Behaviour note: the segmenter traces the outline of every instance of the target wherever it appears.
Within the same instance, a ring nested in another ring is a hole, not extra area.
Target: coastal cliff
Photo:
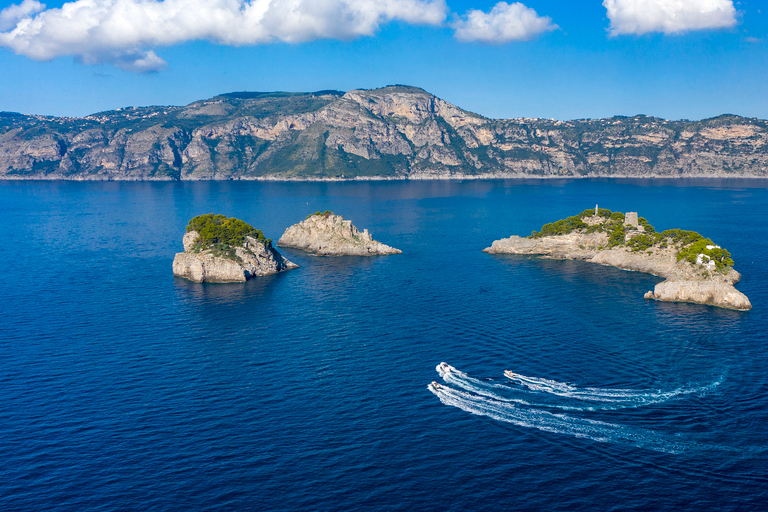
[[[216,216],[209,214],[192,219],[183,238],[184,252],[176,254],[173,263],[173,275],[197,282],[210,282],[221,283],[244,282],[252,277],[268,275],[298,267],[275,250],[270,240],[264,238],[261,232],[236,219],[228,219],[221,215]],[[227,224],[241,223],[233,228]],[[220,228],[211,229],[211,224]]]
[[[296,248],[319,255],[328,256],[350,255],[365,256],[400,254],[402,251],[376,241],[366,229],[361,232],[348,220],[344,220],[342,216],[336,215],[329,211],[311,214],[303,221],[289,227],[278,241],[278,246]]]
[[[672,121],[646,116],[561,121],[548,119],[491,119],[469,112],[416,87],[390,86],[378,89],[305,93],[230,93],[182,106],[127,107],[74,119],[0,112],[0,179],[133,180],[299,180],[591,177],[768,177],[768,121],[729,115],[698,121]]]
[[[540,232],[534,232],[528,237],[515,236],[495,241],[483,251],[492,254],[512,254],[535,255],[556,259],[579,260],[652,274],[667,279],[645,294],[645,298],[665,301],[697,303],[738,310],[749,310],[752,306],[748,298],[733,286],[742,277],[733,267],[734,263],[727,251],[697,233],[676,229],[658,232],[644,219],[633,213],[624,214],[597,208],[544,226]]]

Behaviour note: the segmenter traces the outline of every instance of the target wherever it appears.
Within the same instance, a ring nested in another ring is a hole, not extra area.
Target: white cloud
[[[661,32],[665,34],[674,34],[697,30],[729,28],[737,25],[736,10],[732,0],[604,0],[603,5],[607,10],[607,15],[610,21],[610,35],[641,34],[653,32]]]
[[[19,20],[39,12],[45,9],[45,5],[35,0],[25,0],[20,4],[16,5],[12,5],[0,11],[0,31],[8,30],[16,26]]]
[[[142,73],[156,72],[167,67],[167,62],[156,54],[153,50],[133,50],[103,51],[93,52],[88,54],[75,56],[82,62],[90,65],[108,63],[118,68],[128,71]]]
[[[453,24],[456,39],[467,42],[474,41],[498,44],[513,41],[529,40],[543,32],[554,30],[558,27],[552,23],[552,18],[539,16],[536,11],[518,2],[511,4],[504,2],[499,2],[488,13],[473,9],[468,11]]]
[[[412,24],[441,25],[445,20],[448,10],[444,0],[110,0],[78,0],[66,3],[60,8],[49,9],[34,0],[25,0],[22,4],[9,7],[0,12],[0,45],[36,60],[47,60],[66,55],[74,56],[89,64],[108,62],[130,71],[151,71],[163,68],[167,64],[149,48],[171,45],[193,40],[209,40],[220,44],[237,46],[278,42],[294,43],[320,39],[347,39],[374,34],[382,24],[396,20]]]

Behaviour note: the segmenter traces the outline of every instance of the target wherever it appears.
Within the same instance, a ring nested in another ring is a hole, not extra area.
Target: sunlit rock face
[[[748,298],[733,286],[741,279],[740,273],[728,266],[718,270],[713,260],[702,254],[697,255],[694,263],[678,257],[679,245],[660,240],[639,251],[629,246],[610,246],[608,232],[589,232],[591,227],[604,222],[597,216],[582,218],[587,227],[564,234],[536,237],[523,237],[515,236],[494,241],[484,252],[495,254],[535,255],[555,259],[580,260],[655,275],[667,279],[645,294],[645,298],[663,301],[697,303],[738,310],[750,310],[752,306]],[[639,227],[637,213],[631,211],[622,222],[624,226]],[[624,237],[627,242],[645,233],[644,229],[630,229]],[[721,248],[716,245],[706,245],[707,249]]]
[[[464,110],[416,87],[391,86],[380,89],[307,93],[231,93],[179,107],[130,107],[79,118],[61,118],[0,113],[0,179],[136,180],[214,180],[239,179],[322,180],[351,179],[434,179],[472,177],[588,177],[592,176],[663,177],[768,177],[768,129],[763,121],[728,115],[701,121],[670,121],[644,116],[592,120],[560,121],[544,119],[490,119]]]
[[[350,220],[344,220],[342,216],[327,213],[310,215],[303,221],[289,227],[278,241],[278,246],[296,248],[319,255],[328,256],[354,255],[364,256],[400,254],[399,250],[374,240],[368,230],[359,231]]]
[[[183,236],[184,252],[176,254],[173,263],[173,274],[199,283],[206,282],[226,283],[231,282],[244,282],[253,277],[273,274],[299,267],[286,259],[272,247],[271,243],[266,243],[251,237],[247,237],[241,246],[234,247],[233,256],[217,254],[212,250],[206,249],[195,252],[195,245],[200,235],[195,231],[190,231]]]

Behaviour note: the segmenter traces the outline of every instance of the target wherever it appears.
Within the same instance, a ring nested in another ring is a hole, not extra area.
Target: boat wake
[[[723,376],[708,385],[681,387],[670,391],[656,390],[642,390],[595,388],[579,388],[566,383],[521,375],[505,370],[504,375],[508,378],[532,390],[584,401],[619,403],[635,406],[645,405],[663,402],[681,396],[695,394],[702,394],[713,390],[723,382]]]
[[[436,369],[445,382],[474,393],[503,402],[573,411],[613,410],[638,407],[662,403],[685,395],[702,394],[711,391],[722,383],[722,377],[714,382],[706,385],[682,387],[671,390],[640,390],[596,388],[581,388],[557,381],[525,376],[508,371],[504,372],[505,376],[523,387],[517,387],[476,379],[444,362],[438,365]]]
[[[668,453],[680,453],[689,448],[687,443],[674,441],[665,436],[650,430],[638,429],[600,421],[575,417],[562,413],[554,413],[491,399],[486,397],[450,388],[444,385],[436,386],[432,384],[427,388],[438,397],[442,403],[476,415],[486,416],[496,420],[553,433],[565,434],[600,442],[622,444]]]
[[[699,445],[688,441],[679,436],[664,435],[651,430],[631,427],[571,415],[545,409],[556,409],[574,411],[605,410],[632,408],[664,402],[685,395],[707,393],[722,383],[722,377],[709,385],[682,387],[670,391],[597,388],[580,388],[566,383],[525,376],[506,371],[504,375],[518,385],[481,380],[470,376],[444,362],[435,367],[442,380],[453,387],[433,382],[427,387],[443,403],[477,415],[487,416],[496,420],[555,433],[565,434],[600,442],[621,444],[668,453],[680,453],[692,448],[705,449],[726,449],[721,447]]]

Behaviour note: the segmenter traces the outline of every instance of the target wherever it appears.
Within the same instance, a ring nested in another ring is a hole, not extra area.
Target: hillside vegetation
[[[746,176],[768,177],[768,122],[729,115],[698,121],[671,121],[644,116],[564,121],[541,119],[489,119],[462,109],[413,86],[392,86],[379,89],[304,93],[234,92],[183,106],[128,107],[79,118],[60,118],[0,112],[0,179],[167,180],[413,178],[651,176],[682,177]]]
[[[247,237],[255,239],[262,243],[268,248],[272,248],[272,240],[265,237],[262,231],[239,219],[232,217],[228,218],[224,215],[211,213],[194,217],[187,223],[186,232],[195,231],[200,235],[192,249],[193,252],[210,251],[216,255],[229,257],[231,259],[238,259],[235,253],[235,248],[243,246]]]
[[[538,231],[532,232],[529,238],[563,235],[575,232],[587,234],[597,232],[608,234],[608,242],[604,248],[624,247],[632,251],[646,251],[660,249],[674,248],[677,260],[685,260],[692,264],[707,264],[713,262],[717,271],[726,271],[735,265],[729,251],[717,245],[711,240],[696,232],[677,229],[671,229],[659,232],[643,217],[638,217],[638,228],[625,224],[625,214],[605,209],[588,209],[577,215],[546,224]]]

